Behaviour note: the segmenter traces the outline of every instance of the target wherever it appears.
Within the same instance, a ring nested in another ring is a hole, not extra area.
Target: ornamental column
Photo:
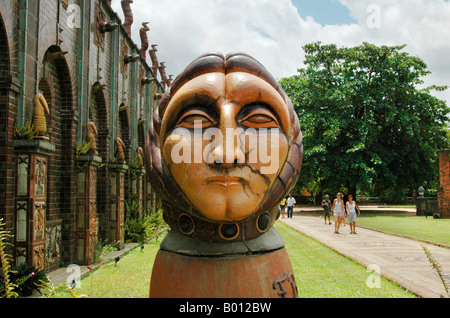
[[[109,170],[110,174],[110,211],[109,226],[107,230],[108,238],[110,242],[118,241],[118,248],[121,249],[124,247],[124,238],[125,204],[125,176],[128,169],[128,165],[120,163],[116,164],[110,164]]]
[[[77,171],[76,220],[76,235],[75,239],[76,251],[76,263],[82,265],[87,264],[91,264],[95,262],[94,254],[98,240],[98,227],[97,202],[97,172],[102,160],[99,156],[91,154],[87,155],[80,155],[77,161],[78,167]]]
[[[139,204],[139,208],[137,217],[142,220],[144,209],[144,187],[143,183],[145,179],[145,170],[142,166],[141,168],[132,168],[131,171],[131,193],[130,197],[137,201]]]
[[[47,178],[49,157],[55,150],[55,146],[45,139],[36,140],[14,140],[14,149],[16,156],[16,165],[17,173],[16,186],[15,215],[16,225],[15,245],[16,265],[26,263],[39,269],[44,270],[46,266],[46,230],[47,208]]]

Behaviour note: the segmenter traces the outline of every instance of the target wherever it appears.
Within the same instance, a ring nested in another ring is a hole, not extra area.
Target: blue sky
[[[323,25],[348,24],[352,23],[356,23],[357,21],[351,17],[350,12],[347,7],[343,5],[337,0],[292,0],[293,5],[297,7],[299,14],[304,17],[308,16],[312,16],[315,21]]]

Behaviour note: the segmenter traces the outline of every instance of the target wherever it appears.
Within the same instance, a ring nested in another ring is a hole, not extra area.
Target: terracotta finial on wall
[[[158,51],[156,47],[157,47],[157,44],[153,44],[151,45],[152,49],[149,50],[150,55],[152,62],[152,69],[153,73],[157,78],[157,71],[159,67],[159,62],[156,53]]]
[[[117,157],[119,160],[119,162],[124,164],[126,163],[124,149],[125,149],[125,145],[121,138],[119,137],[117,137],[115,141],[117,148]]]
[[[50,114],[49,108],[46,100],[42,94],[36,94],[34,98],[34,105],[32,123],[33,129],[39,133],[35,138],[42,139],[49,139],[46,137],[43,136],[47,131],[47,127],[45,113]]]
[[[147,32],[151,30],[150,29],[148,26],[149,22],[143,22],[140,30],[141,46],[141,54],[145,60],[146,58],[146,54],[149,47],[149,42]]]
[[[123,24],[124,27],[128,34],[131,36],[131,27],[133,23],[134,20],[132,11],[131,7],[131,3],[133,3],[133,0],[122,0],[121,3],[122,9],[125,17],[125,21]]]
[[[165,89],[167,85],[167,80],[168,82],[167,75],[165,69],[166,68],[165,63],[166,62],[161,62],[159,67],[159,71],[161,76],[161,81],[164,88]]]
[[[90,142],[90,148],[89,153],[91,153],[95,155],[98,155],[96,140],[96,136],[98,136],[98,132],[96,126],[94,122],[88,122],[87,125],[87,142]]]

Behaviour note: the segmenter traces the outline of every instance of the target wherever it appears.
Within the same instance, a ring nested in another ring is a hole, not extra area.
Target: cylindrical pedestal
[[[224,256],[203,255],[199,256],[181,254],[161,249],[158,253],[154,263],[150,289],[150,298],[282,298],[298,297],[292,266],[286,249],[283,247],[276,250],[252,254],[251,255],[243,254]]]

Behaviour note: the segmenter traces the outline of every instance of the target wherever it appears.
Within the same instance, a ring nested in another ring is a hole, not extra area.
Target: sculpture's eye
[[[279,128],[280,126],[278,121],[275,115],[267,107],[261,106],[249,106],[249,108],[244,111],[241,117],[238,122],[243,125],[250,128]]]
[[[194,110],[189,110],[184,113],[180,118],[176,126],[185,128],[189,129],[200,128],[208,128],[214,126],[216,122],[210,115],[203,111],[196,109],[192,109]]]

